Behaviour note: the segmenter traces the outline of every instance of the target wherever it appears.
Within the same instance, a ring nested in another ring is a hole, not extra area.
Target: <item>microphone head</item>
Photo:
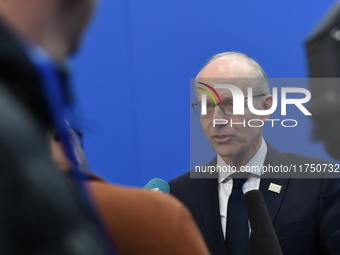
[[[169,194],[170,192],[170,188],[167,182],[159,178],[155,178],[151,180],[144,186],[143,190],[144,189],[150,190],[152,191],[161,193],[165,193]]]
[[[247,212],[249,221],[251,226],[251,234],[253,238],[256,252],[259,255],[281,255],[283,254],[274,228],[269,214],[265,203],[264,199],[260,190],[252,190],[246,193],[245,193],[243,197]]]

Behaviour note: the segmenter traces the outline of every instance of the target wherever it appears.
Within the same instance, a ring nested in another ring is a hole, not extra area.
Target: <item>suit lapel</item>
[[[228,254],[226,248],[223,234],[221,224],[219,205],[218,188],[218,183],[216,178],[206,178],[198,180],[196,188],[199,206],[201,216],[205,231],[210,243],[214,250],[215,254]],[[214,160],[206,165],[216,165],[216,157]]]
[[[264,172],[260,185],[260,190],[262,193],[266,204],[268,209],[269,214],[273,223],[274,223],[278,212],[285,194],[287,187],[289,183],[289,174],[281,172],[277,172],[279,173],[275,173],[275,178],[266,178],[266,174]],[[281,152],[277,150],[267,143],[268,149],[267,154],[264,165],[267,166],[279,166],[285,162]],[[276,184],[281,186],[281,190],[279,194],[269,190],[270,183]]]

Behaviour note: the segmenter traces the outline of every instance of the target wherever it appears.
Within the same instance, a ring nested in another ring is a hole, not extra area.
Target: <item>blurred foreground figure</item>
[[[77,42],[83,26],[86,22],[87,11],[86,1],[16,0],[2,0],[0,4],[0,165],[1,172],[0,187],[0,254],[12,255],[23,254],[63,254],[67,255],[94,254],[109,254],[99,228],[88,214],[77,191],[67,183],[66,179],[51,161],[46,139],[47,130],[53,129],[53,117],[46,106],[42,91],[46,82],[40,74],[38,66],[50,65],[55,73],[59,73],[55,60],[60,61],[73,49]],[[83,24],[70,20],[79,21],[84,14]],[[63,22],[57,20],[62,18]]]
[[[329,11],[315,27],[312,32],[308,37],[305,44],[308,55],[308,63],[310,79],[311,102],[309,109],[312,114],[314,124],[313,129],[313,134],[312,139],[323,142],[328,153],[335,159],[340,159],[340,137],[339,133],[340,127],[340,102],[338,99],[340,95],[340,29],[340,1],[335,1]]]
[[[72,103],[67,72],[64,62],[65,58],[76,49],[94,4],[95,0],[1,0],[0,6],[0,165],[2,172],[0,183],[0,233],[1,237],[0,254],[83,254],[111,254],[105,241],[106,236],[96,222],[96,216],[92,211],[90,202],[83,188],[84,181],[93,194],[93,203],[97,204],[107,226],[121,254],[209,254],[203,240],[188,210],[179,202],[170,196],[139,190],[124,188],[111,185],[91,174],[79,171],[84,169],[84,158],[63,118]],[[70,170],[71,179],[67,181],[63,173],[56,170]],[[52,141],[52,154],[56,164],[52,163],[49,145]],[[73,173],[79,173],[75,179]]]
[[[0,254],[12,255],[23,254],[58,254],[73,255],[110,254],[105,251],[99,230],[87,214],[76,191],[67,184],[64,177],[56,168],[50,159],[44,138],[38,127],[30,117],[27,111],[0,85],[0,167],[1,171],[0,186]]]

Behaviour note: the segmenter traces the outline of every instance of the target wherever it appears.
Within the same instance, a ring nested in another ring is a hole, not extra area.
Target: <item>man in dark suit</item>
[[[196,114],[201,120],[201,124],[206,135],[218,155],[207,164],[182,175],[169,182],[171,192],[188,207],[202,232],[211,254],[247,255],[256,254],[243,201],[242,194],[254,189],[259,189],[262,193],[282,249],[283,253],[288,255],[303,254],[311,255],[330,254],[340,254],[340,221],[336,218],[340,213],[340,184],[339,179],[329,175],[325,178],[317,178],[325,175],[293,175],[281,170],[273,174],[268,173],[268,169],[275,166],[281,169],[292,166],[303,166],[306,171],[305,164],[322,164],[330,171],[338,171],[337,166],[328,161],[294,153],[280,152],[264,141],[262,137],[262,126],[252,122],[252,126],[245,124],[251,119],[256,119],[264,122],[269,118],[269,114],[259,116],[252,113],[245,103],[243,115],[233,115],[234,104],[231,92],[224,88],[213,88],[214,84],[233,84],[242,90],[245,95],[248,87],[252,87],[254,92],[252,100],[255,108],[259,110],[267,110],[272,107],[273,99],[270,94],[265,73],[257,63],[244,54],[230,52],[216,55],[205,65],[196,78],[196,94],[199,102],[194,105]],[[237,174],[248,169],[253,169],[241,178]],[[218,173],[211,174],[208,172],[217,169],[227,169]],[[216,124],[215,119],[226,120],[223,124]],[[206,107],[202,102],[206,96]],[[303,179],[295,177],[310,177]]]

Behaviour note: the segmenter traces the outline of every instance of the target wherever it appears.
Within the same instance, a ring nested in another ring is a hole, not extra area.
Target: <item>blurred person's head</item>
[[[6,23],[19,37],[27,37],[34,41],[48,52],[54,59],[61,60],[76,50],[80,42],[81,37],[88,21],[94,8],[96,0],[0,0],[0,16],[2,21]]]
[[[19,45],[32,42],[44,49],[52,58],[56,62],[55,66],[60,79],[67,79],[67,72],[62,64],[64,59],[78,48],[84,31],[94,9],[97,0],[0,0],[0,10],[1,32],[4,38],[0,44],[0,66],[3,68],[0,71],[0,76],[5,85],[14,93],[16,97],[31,113],[35,117],[43,132],[48,134],[48,143],[51,143],[53,158],[62,170],[68,170],[73,167],[67,158],[60,142],[54,135],[55,131],[53,121],[50,110],[48,106],[50,103],[44,92],[43,85],[43,77],[35,70],[36,66]],[[85,162],[82,150],[78,148],[77,143],[73,143],[75,154],[80,162]],[[69,91],[66,87],[65,90],[65,99],[71,101],[72,95],[66,95]]]
[[[263,127],[253,127],[248,125],[248,121],[252,119],[259,119],[265,122],[270,116],[259,116],[252,113],[247,106],[247,99],[245,99],[244,110],[244,115],[233,115],[233,98],[230,90],[223,88],[215,88],[220,97],[225,111],[220,108],[218,103],[216,104],[211,96],[207,96],[207,106],[208,116],[210,111],[211,116],[206,118],[202,115],[201,124],[206,135],[212,146],[215,150],[224,160],[228,164],[238,166],[245,165],[256,153],[261,146],[262,138],[262,131]],[[253,87],[253,101],[254,107],[258,110],[265,110],[270,108],[272,104],[272,97],[269,93],[268,83],[265,73],[258,63],[244,54],[232,52],[218,54],[211,58],[198,74],[196,80],[196,94],[199,103],[201,100],[202,94],[206,93],[209,87],[202,86],[202,83],[212,87],[216,84],[230,84],[236,86],[241,89],[246,98],[247,95],[247,87]],[[214,124],[214,119],[224,119],[229,122],[226,124]],[[231,122],[240,124],[235,124],[231,125]],[[226,116],[226,112],[231,113]]]

